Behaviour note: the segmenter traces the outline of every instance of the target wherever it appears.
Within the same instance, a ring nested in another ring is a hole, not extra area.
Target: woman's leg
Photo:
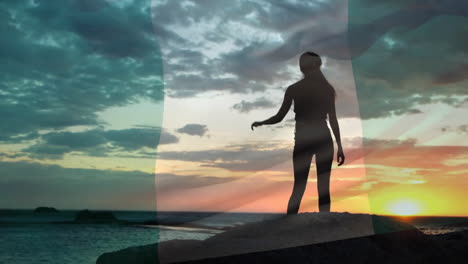
[[[311,163],[312,155],[311,151],[307,149],[304,145],[298,144],[296,143],[293,153],[294,182],[293,190],[291,196],[289,200],[287,212],[288,215],[293,214],[297,214],[299,210],[301,200],[305,190],[306,186]]]
[[[333,147],[333,141],[330,140],[326,142],[320,148],[318,152],[317,150],[316,157],[317,179],[317,184],[319,200],[319,212],[330,212],[330,202],[331,204],[330,195],[330,181],[331,167],[332,165],[334,152]]]

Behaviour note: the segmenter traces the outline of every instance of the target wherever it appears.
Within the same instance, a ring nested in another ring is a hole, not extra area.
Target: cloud
[[[461,125],[457,128],[457,132],[458,131],[461,133],[468,133],[468,124],[463,124],[465,125]]]
[[[467,48],[458,43],[466,42],[465,31],[468,16],[466,3],[458,1],[415,1],[411,3],[399,1],[374,1],[354,1],[349,3],[350,7],[349,20],[349,30],[317,37],[314,31],[307,28],[295,32],[281,47],[266,55],[286,54],[289,59],[304,50],[312,50],[326,57],[353,60],[353,68],[360,107],[360,117],[364,119],[388,117],[398,115],[419,113],[414,107],[421,104],[441,102],[456,106],[467,95],[466,91],[460,91],[465,79],[464,70],[468,57],[454,54],[466,54]],[[444,100],[457,94],[460,99]]]
[[[156,153],[157,159],[174,160],[197,162],[203,163],[201,166],[221,168],[233,171],[246,171],[261,170],[271,168],[288,160],[291,158],[292,149],[288,147],[279,148],[274,144],[249,143],[249,144],[230,145],[217,149],[194,151],[168,151]]]
[[[140,154],[145,154],[149,157],[156,155],[156,159],[196,162],[200,163],[202,167],[220,168],[235,172],[246,171],[272,170],[285,170],[284,163],[292,164],[292,156],[293,146],[281,146],[283,142],[262,143],[256,142],[242,144],[228,145],[219,148],[193,151],[166,151],[155,153],[146,153],[140,152]],[[367,164],[391,164],[397,167],[404,167],[409,164],[405,158],[410,159],[419,159],[418,153],[426,153],[434,155],[431,151],[439,148],[427,148],[423,146],[418,146],[415,139],[399,140],[374,139],[370,138],[357,138],[344,139],[343,144],[346,156],[347,164],[350,164],[364,157]],[[424,162],[418,160],[414,160],[414,164],[431,163],[431,158]],[[452,149],[448,147],[443,150],[444,151]],[[416,149],[413,154],[413,149]]]
[[[112,156],[119,152],[131,152],[145,148],[154,149],[160,144],[171,144],[176,143],[180,140],[176,136],[164,130],[153,128],[128,128],[130,129],[112,130],[102,130],[96,129],[79,132],[52,132],[42,135],[37,143],[23,149],[23,153],[28,153],[33,157],[43,159],[58,159],[62,158],[64,154],[72,152],[77,152],[88,155],[95,156]]]
[[[464,134],[468,133],[468,124],[465,124],[461,125],[454,127],[445,126],[441,128],[441,131],[444,132],[454,132],[462,134]]]
[[[196,124],[186,124],[186,125],[178,129],[177,128],[177,132],[186,134],[191,135],[197,135],[201,137],[205,135],[208,131],[208,129],[206,125]]]
[[[0,29],[4,39],[0,45],[0,53],[4,62],[0,65],[0,84],[3,100],[0,104],[0,115],[4,119],[0,126],[0,140],[11,143],[26,140],[25,135],[43,130],[63,130],[77,126],[97,127],[105,125],[96,114],[113,106],[122,106],[135,103],[142,99],[156,102],[163,99],[162,63],[166,66],[167,95],[177,97],[197,96],[209,91],[223,91],[233,93],[262,93],[288,84],[297,77],[297,62],[293,59],[305,48],[314,48],[316,43],[332,44],[351,36],[358,51],[353,64],[360,107],[360,117],[367,119],[419,113],[418,105],[439,102],[458,106],[467,96],[463,83],[466,79],[463,73],[467,63],[466,52],[465,38],[466,4],[462,1],[425,2],[379,1],[372,2],[372,18],[365,19],[357,13],[350,13],[351,27],[347,33],[346,3],[342,1],[310,1],[302,3],[289,1],[232,1],[223,4],[210,0],[186,4],[182,1],[170,1],[155,3],[151,10],[143,1],[126,1],[122,3],[103,1],[70,1],[5,2],[0,3],[1,21],[5,26]],[[268,106],[268,102],[255,101],[243,101],[233,107],[241,112]],[[359,117],[359,111],[353,111],[345,102],[339,101],[338,109],[344,104],[342,117]],[[341,93],[338,87],[339,100],[353,100],[348,94]],[[368,0],[350,3],[355,7],[370,5]],[[158,41],[162,43],[163,55],[158,49]],[[350,77],[339,84],[353,82]],[[206,12],[208,4],[211,12]]]
[[[225,183],[239,179],[236,177],[219,177],[209,176],[187,175],[163,174],[156,173],[155,180],[157,190],[163,192],[169,190],[171,191],[188,189],[213,185]]]
[[[56,165],[49,165],[24,161],[16,162],[8,162],[0,161],[0,191],[2,195],[0,202],[0,208],[32,208],[43,205],[53,206],[62,209],[81,209],[85,208],[96,209],[138,209],[155,210],[156,189],[163,190],[176,188],[181,189],[195,188],[199,186],[213,185],[230,181],[235,178],[205,177],[196,175],[156,174],[136,171],[103,170],[95,169],[67,168]]]
[[[209,91],[226,91],[232,93],[262,93],[267,90],[289,85],[297,76],[297,63],[294,59],[305,50],[312,50],[319,53],[326,59],[338,61],[332,67],[351,59],[359,102],[360,111],[351,108],[342,101],[338,107],[343,109],[341,116],[368,119],[420,113],[417,106],[439,102],[457,106],[466,96],[464,69],[468,58],[460,54],[466,54],[465,26],[468,14],[465,2],[455,0],[443,1],[375,1],[364,0],[351,2],[335,1],[310,1],[302,3],[286,1],[259,1],[248,2],[230,1],[228,9],[210,1],[205,1],[186,6],[170,1],[155,6],[153,10],[153,23],[180,36],[186,44],[174,45],[164,44],[168,94],[175,97],[190,97]],[[339,84],[347,88],[337,88],[340,98],[354,102],[354,97],[339,92],[355,85],[346,85],[342,79]],[[209,3],[210,7],[209,15],[205,9]],[[350,75],[346,82],[354,82]]]
[[[93,126],[104,125],[98,118],[97,113],[113,106],[123,106],[143,100],[159,102],[164,98],[161,55],[151,21],[150,10],[139,1],[130,1],[127,6],[118,6],[102,0],[90,1],[66,0],[68,1],[27,1],[19,3],[14,1],[4,1],[0,4],[1,22],[4,26],[0,30],[4,40],[0,45],[0,53],[2,60],[0,67],[0,86],[3,100],[0,104],[0,115],[4,121],[0,124],[1,140],[8,141],[23,135],[41,130],[64,129],[75,126]]]
[[[113,144],[128,151],[136,150],[145,147],[152,148],[156,148],[158,141],[158,137],[162,130],[134,128],[129,129],[117,130],[112,130],[104,132],[105,137]],[[178,138],[175,136],[163,130],[162,140],[159,141],[159,144],[169,144],[178,142]]]
[[[386,33],[398,28],[403,28],[405,33],[411,30],[414,30],[436,17],[445,15],[468,16],[467,8],[468,4],[456,0],[452,0],[440,2],[433,1],[429,2],[422,0],[412,1],[411,3],[400,1],[393,1],[391,4],[386,1],[375,1],[371,3],[367,0],[350,2],[349,24],[350,24],[349,30],[344,30],[332,35],[330,30],[326,30],[323,34],[316,34],[317,30],[309,27],[305,27],[292,34],[282,47],[273,51],[272,53],[288,53],[289,57],[293,57],[305,50],[312,50],[321,55],[336,59],[349,59],[358,57],[368,50],[376,41],[383,37]],[[366,12],[372,16],[361,17]],[[341,8],[346,8],[345,2]],[[368,8],[371,6],[376,9]]]
[[[254,101],[250,102],[243,100],[239,103],[235,104],[232,108],[240,112],[241,113],[247,113],[255,109],[266,109],[275,107],[275,104],[271,101],[263,97],[262,98],[258,98]]]
[[[468,63],[459,64],[456,68],[451,71],[447,71],[435,76],[433,80],[434,84],[447,84],[460,82],[465,80],[468,79]]]
[[[31,208],[43,205],[53,206],[58,208],[73,209],[94,208],[98,209],[107,208],[150,208],[155,206],[151,204],[151,197],[155,198],[154,187],[154,175],[137,171],[122,171],[87,169],[67,168],[56,165],[47,165],[29,162],[0,162],[0,173],[5,176],[0,179],[0,190],[2,194],[1,207],[6,208]],[[145,200],[135,200],[135,196],[145,196]]]
[[[183,2],[169,1],[155,4],[152,11],[154,24],[179,36],[184,41],[175,41],[170,36],[160,38],[164,55],[165,73],[165,79],[167,83],[168,95],[174,97],[190,97],[204,92],[213,90],[240,93],[263,92],[271,86],[277,87],[287,80],[291,74],[288,68],[289,63],[280,53],[273,56],[261,56],[264,52],[270,50],[281,42],[282,37],[293,28],[310,26],[310,19],[325,18],[333,22],[337,12],[342,12],[344,5],[339,1],[333,1],[329,3],[318,1],[303,3],[292,3],[281,1],[233,1],[221,4],[215,1],[197,1],[190,5],[184,5]],[[326,23],[331,28],[339,23]],[[316,25],[313,29],[323,29],[323,26]],[[209,6],[210,12],[205,12]],[[340,6],[337,11],[336,5]]]

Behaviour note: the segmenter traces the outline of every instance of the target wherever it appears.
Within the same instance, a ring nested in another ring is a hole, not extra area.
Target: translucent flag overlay
[[[153,22],[158,31],[163,58],[166,95],[162,128],[180,137],[177,144],[159,145],[156,164],[156,198],[158,215],[168,223],[182,215],[176,213],[183,210],[187,226],[203,228],[231,226],[278,217],[286,212],[294,181],[292,157],[295,127],[293,106],[280,124],[251,129],[252,122],[266,119],[276,113],[281,106],[286,88],[303,78],[299,68],[299,56],[307,50],[321,55],[323,74],[336,89],[336,105],[346,157],[346,166],[339,168],[333,164],[330,186],[333,212],[369,213],[368,189],[362,188],[367,182],[363,160],[361,118],[347,37],[348,23],[348,4],[344,1],[313,2],[296,3],[280,1],[234,1],[168,2],[152,1]],[[259,234],[241,238],[233,244],[234,251],[214,248],[177,254],[175,248],[163,242],[174,239],[172,232],[161,232],[159,254],[163,263],[175,256],[177,261],[277,249],[374,234],[371,215],[363,215],[347,227],[354,232],[328,235],[324,232],[297,239],[287,244],[273,242],[282,240],[279,233],[304,228],[304,220],[297,218],[276,233],[272,229],[269,240]],[[317,182],[314,157],[307,186],[299,212],[318,212]],[[233,243],[226,232],[226,236],[215,239],[212,245]],[[324,225],[325,230],[333,227]]]
[[[161,129],[164,95],[162,60],[159,44],[152,28],[150,1],[83,1],[79,0],[47,1],[1,1],[0,6],[1,33],[0,56],[0,226],[1,263],[94,263],[100,254],[139,244],[152,243],[158,241],[158,229],[138,229],[126,224],[155,219],[154,165],[156,145],[166,143],[159,140]]]
[[[312,262],[323,256],[368,256],[366,249],[388,245],[377,241],[383,236],[415,247],[431,233],[458,231],[468,227],[468,210],[465,204],[467,184],[467,148],[468,2],[457,0],[309,0],[39,0],[23,1],[5,0],[0,2],[0,120],[0,263],[121,263],[190,261],[244,254],[245,259],[224,259],[240,263],[263,255],[289,264],[302,257]],[[457,246],[439,251],[452,256]],[[301,197],[297,215],[293,198]],[[348,248],[350,238],[354,247],[364,252]],[[327,167],[331,162],[330,182]],[[335,111],[340,134],[334,121]],[[329,155],[333,140],[333,158]]]
[[[157,209],[169,219],[173,211],[200,212],[190,223],[198,227],[227,221],[245,223],[250,215],[232,214],[237,212],[274,213],[285,214],[293,183],[292,152],[294,141],[294,114],[293,107],[280,124],[250,129],[250,124],[274,115],[281,105],[286,88],[303,77],[299,69],[299,56],[306,51],[316,52],[323,58],[322,72],[337,91],[336,104],[346,159],[345,166],[338,168],[334,162],[330,184],[332,212],[364,213],[368,216],[358,220],[360,231],[339,239],[390,232],[392,228],[372,215],[425,215],[454,216],[467,214],[462,204],[466,153],[466,146],[460,143],[466,134],[466,125],[459,119],[466,114],[466,89],[462,88],[465,80],[466,48],[461,44],[467,27],[466,4],[455,1],[363,1],[310,1],[306,3],[282,1],[209,1],[180,3],[153,1],[153,23],[161,30],[160,37],[167,91],[163,127],[181,136],[178,144],[159,146],[156,167]],[[316,181],[314,160],[299,212],[318,212]],[[330,241],[338,238],[319,234],[319,240],[297,239],[291,246]],[[240,247],[238,253],[284,248],[280,243],[261,247]],[[185,260],[232,254],[221,250],[203,255],[189,251]],[[162,244],[159,253],[163,262],[175,253]],[[262,245],[262,236],[241,237],[245,243],[254,241]],[[330,234],[337,230],[334,226],[328,226]],[[223,236],[211,241],[223,243]],[[162,241],[171,239],[161,234]],[[297,229],[301,229],[301,223],[296,221]],[[224,242],[230,241],[226,234]]]
[[[368,191],[371,212],[376,214],[457,216],[466,215],[466,209],[462,202],[465,196],[464,187],[467,183],[466,168],[467,147],[466,142],[466,124],[464,117],[467,113],[466,64],[467,60],[465,38],[468,27],[467,3],[458,1],[350,1],[348,37],[362,123],[364,143],[364,159],[367,181],[362,187]],[[383,232],[385,228],[375,225],[376,232]]]

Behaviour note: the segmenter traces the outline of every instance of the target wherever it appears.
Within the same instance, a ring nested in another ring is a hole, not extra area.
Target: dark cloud
[[[177,33],[186,43],[175,43],[170,36],[167,40],[161,40],[163,50],[165,50],[165,79],[167,83],[168,95],[174,97],[191,97],[207,91],[227,91],[233,93],[243,93],[262,92],[273,87],[278,90],[286,80],[291,80],[291,72],[289,66],[297,67],[297,61],[292,61],[290,56],[282,52],[266,55],[264,54],[281,44],[281,39],[287,38],[291,33],[306,28],[316,36],[325,35],[345,29],[347,23],[336,23],[336,18],[345,13],[347,6],[343,1],[310,1],[306,2],[276,1],[233,1],[221,4],[215,1],[197,1],[192,5],[184,5],[183,2],[169,1],[157,4],[153,9],[153,20],[156,25]],[[252,35],[236,34],[237,30],[242,30],[247,27],[272,35],[263,39],[251,39]],[[223,46],[227,47],[217,56],[207,56],[213,46]],[[192,26],[201,29],[209,27],[213,29],[193,35],[186,30]],[[316,23],[317,20],[328,21],[323,23]],[[210,12],[206,12],[209,6]]]
[[[170,144],[179,142],[179,138],[176,136],[164,130],[163,130],[161,134],[160,133],[159,143],[157,144]]]
[[[458,131],[461,133],[468,133],[468,124],[463,124],[465,125],[461,125],[457,128],[457,132]]]
[[[378,118],[420,113],[418,105],[434,103],[444,103],[457,107],[467,95],[464,82],[463,68],[468,60],[467,56],[456,54],[464,54],[468,51],[467,47],[459,44],[467,41],[466,32],[468,23],[465,4],[459,1],[414,1],[410,3],[398,1],[374,1],[372,5],[366,6],[367,1],[350,2],[350,11],[349,15],[350,27],[349,31],[336,36],[335,40],[342,37],[350,39],[350,49],[353,60],[353,70],[357,94],[359,101],[360,117],[364,119]]]
[[[283,163],[292,164],[292,147],[278,147],[277,143],[249,143],[245,144],[229,145],[220,148],[195,151],[169,151],[154,153],[145,153],[153,158],[155,154],[157,159],[196,162],[200,162],[202,167],[209,167],[226,169],[232,171],[256,171],[272,169],[281,170],[285,168],[279,168]],[[365,155],[369,157],[383,150],[411,149],[415,147],[417,142],[415,139],[399,140],[363,138],[357,138],[344,139],[343,143],[348,162],[360,159]]]
[[[5,153],[0,153],[0,157],[2,157],[3,159],[3,157],[11,159],[15,159],[17,158],[27,156],[23,153],[17,153],[13,154]]]
[[[179,1],[169,1],[157,4],[153,7],[153,20],[155,25],[177,33],[185,42],[176,41],[170,36],[165,40],[161,38],[162,47],[166,52],[165,57],[165,79],[167,83],[168,95],[174,97],[190,97],[208,91],[217,90],[228,91],[232,93],[247,93],[264,91],[272,85],[278,86],[280,82],[290,77],[287,67],[288,63],[280,53],[273,56],[262,56],[260,55],[278,45],[278,36],[275,40],[255,41],[248,40],[245,35],[235,33],[235,25],[252,27],[267,33],[283,35],[288,34],[292,28],[296,28],[305,21],[319,17],[326,17],[334,23],[326,23],[328,29],[338,24],[332,19],[337,10],[343,10],[344,5],[338,1],[327,3],[320,1],[302,3],[283,1],[229,1],[229,3],[222,3],[215,1],[195,1],[191,6]],[[199,24],[198,28],[204,28],[208,22],[214,29],[198,35],[193,38],[191,33],[186,30],[176,31],[174,27],[185,28]],[[219,56],[209,57],[205,55],[214,46],[222,46],[223,42],[227,48],[221,52]],[[314,29],[326,31],[324,26],[315,25]],[[339,4],[341,8],[334,8]]]
[[[89,169],[65,168],[60,166],[26,162],[0,162],[0,172],[3,176],[0,180],[0,192],[2,193],[1,208],[31,208],[42,205],[48,205],[60,208],[73,208],[77,209],[88,208],[119,208],[126,207],[131,208],[152,207],[148,203],[154,195],[154,175],[138,171],[120,171]],[[137,202],[131,197],[137,194],[147,196],[146,205],[141,201]]]
[[[169,1],[154,7],[154,22],[160,26],[173,29],[182,26],[205,25],[212,22],[213,30],[199,36],[195,42],[190,36],[181,36],[187,44],[180,47],[172,45],[165,46],[171,50],[166,60],[169,96],[186,97],[212,90],[224,90],[234,93],[263,92],[291,78],[290,66],[296,67],[297,62],[292,60],[305,50],[312,50],[327,58],[352,61],[361,112],[340,105],[341,116],[367,119],[419,113],[418,105],[440,102],[457,106],[467,93],[460,83],[466,80],[464,70],[468,61],[466,44],[467,6],[465,2],[456,0],[442,1],[379,1],[359,0],[348,3],[341,1],[253,1],[249,2],[233,1],[223,7],[210,1],[197,2],[192,6],[182,6],[182,2]],[[263,41],[253,40],[244,35],[231,33],[233,24],[241,27],[250,27],[260,32],[275,33],[285,41],[272,38]],[[199,53],[221,42],[234,47],[213,58]],[[460,99],[447,99],[455,95],[461,95]],[[206,12],[206,4],[210,4],[210,12]],[[190,60],[180,64],[184,57]],[[354,99],[348,96],[340,96],[345,99]],[[348,17],[348,21],[336,21]]]
[[[464,124],[456,127],[446,126],[441,128],[441,131],[444,132],[453,132],[463,134],[468,134],[468,124]]]
[[[112,106],[122,106],[144,100],[158,102],[163,99],[162,63],[158,45],[152,26],[150,9],[138,0],[121,8],[104,0],[89,1],[67,0],[65,1],[4,1],[0,4],[1,24],[0,32],[4,39],[0,44],[0,55],[2,59],[0,66],[0,85],[2,100],[0,107],[1,124],[0,131],[3,140],[12,140],[20,135],[50,129],[62,129],[74,126],[91,126],[102,125],[96,113]]]
[[[380,149],[378,148],[390,148],[397,147],[406,146],[410,147],[415,145],[417,141],[416,139],[397,140],[391,139],[381,139],[363,138],[363,144],[367,147]]]
[[[248,83],[248,81],[253,81],[262,83],[266,85],[274,84],[279,81],[286,78],[290,75],[287,71],[288,62],[277,55],[266,56],[266,55],[259,54],[259,50],[264,49],[265,43],[257,43],[250,43],[242,49],[226,53],[218,61],[221,68],[226,72],[231,73]]]
[[[24,143],[37,138],[39,137],[39,133],[37,132],[33,132],[25,134],[20,134],[16,136],[11,137],[9,136],[1,136],[0,134],[0,141],[8,141],[8,142],[13,144],[18,143]]]
[[[225,183],[240,179],[236,177],[220,177],[208,176],[188,175],[180,176],[182,175],[168,174],[156,174],[155,180],[156,182],[156,187],[158,191],[162,191],[169,190],[174,191],[175,189],[179,190],[201,187],[218,184]]]
[[[105,136],[100,133],[95,133],[98,131],[87,131],[83,132],[79,132],[75,133],[71,132],[55,132],[46,134],[41,137],[49,144],[61,146],[78,149],[81,148],[85,148],[92,147],[103,144],[107,142]]]
[[[23,153],[28,153],[35,158],[46,159],[58,159],[62,158],[64,154],[72,152],[77,152],[88,155],[95,156],[114,156],[118,152],[130,152],[145,148],[155,149],[158,144],[170,144],[178,142],[178,138],[170,133],[164,130],[152,128],[131,128],[119,130],[100,130],[96,129],[80,132],[52,132],[42,135],[39,141],[35,144],[23,149]]]
[[[358,57],[368,50],[373,44],[387,33],[398,28],[404,28],[403,32],[408,33],[408,31],[415,30],[422,25],[434,18],[445,15],[468,16],[468,4],[457,0],[439,1],[433,1],[429,2],[425,0],[409,1],[393,1],[389,5],[388,1],[378,1],[372,2],[373,7],[378,6],[381,10],[374,11],[369,9],[370,1],[365,0],[350,2],[349,25],[349,29],[335,34],[329,30],[325,31],[325,35],[321,34],[317,34],[315,29],[305,28],[291,35],[287,41],[278,49],[274,51],[270,54],[283,53],[289,54],[290,59],[305,50],[312,50],[317,53],[327,57],[338,59],[349,59]],[[376,17],[363,16],[364,11],[365,13]]]
[[[88,44],[90,49],[94,50],[102,54],[118,57],[138,57],[153,54],[155,46],[150,15],[149,4],[145,7],[141,1],[134,1],[133,4],[120,8],[114,4],[101,0],[90,1],[74,0],[67,0],[65,1],[37,1],[37,5],[30,6],[26,8],[27,13],[41,22],[43,26],[66,31],[75,34]]]
[[[234,180],[234,178],[206,177],[196,175],[156,174],[139,171],[127,171],[73,168],[66,168],[56,165],[50,165],[28,162],[6,162],[0,161],[0,192],[2,196],[0,203],[0,208],[32,208],[43,205],[53,206],[62,209],[81,209],[85,208],[108,209],[116,208],[121,209],[155,209],[155,204],[151,203],[156,197],[156,188],[162,191],[168,189],[185,189],[222,183]]]
[[[329,32],[336,27],[340,27],[339,23],[323,23],[320,26],[312,22],[317,19],[328,20],[333,20],[334,17],[341,12],[346,11],[347,7],[346,3],[339,1],[289,1],[275,0],[275,1],[259,1],[258,5],[255,10],[258,16],[250,22],[257,26],[281,32],[286,35],[289,30],[296,28],[300,25],[318,33],[323,31],[318,30],[321,28]],[[268,2],[269,5],[264,4]]]
[[[264,109],[271,108],[275,107],[275,104],[271,101],[263,97],[262,98],[258,98],[254,101],[250,102],[243,100],[239,103],[235,104],[232,108],[242,113],[247,113],[255,109]]]
[[[349,19],[351,24],[349,32],[344,29],[345,23],[329,23],[348,10],[342,1],[313,1],[301,3],[286,1],[230,1],[230,8],[215,1],[197,1],[191,6],[179,1],[169,1],[155,5],[152,11],[154,24],[148,18],[149,8],[141,8],[141,0],[121,8],[102,1],[41,1],[29,6],[8,1],[3,4],[4,35],[9,35],[2,44],[2,57],[11,62],[5,71],[12,82],[18,77],[17,70],[21,69],[22,75],[31,75],[21,89],[29,92],[16,97],[10,88],[15,84],[4,82],[9,100],[2,108],[5,116],[11,116],[9,111],[22,112],[23,116],[12,116],[9,127],[3,127],[2,135],[13,135],[37,128],[62,128],[74,125],[98,125],[95,112],[109,106],[131,103],[140,97],[161,98],[162,83],[142,85],[141,81],[129,82],[137,76],[147,76],[160,68],[160,60],[150,58],[161,57],[152,50],[155,37],[171,49],[165,58],[168,68],[167,80],[170,96],[183,97],[193,96],[205,91],[216,90],[243,93],[266,90],[272,85],[291,77],[285,67],[292,64],[289,60],[305,49],[312,49],[325,56],[334,57],[350,49],[341,47],[351,38],[351,50],[356,56],[364,54],[357,62],[357,75],[366,77],[358,81],[363,119],[415,113],[414,105],[434,102],[433,97],[464,93],[460,86],[442,90],[434,86],[459,82],[466,79],[463,72],[467,59],[463,56],[449,56],[466,52],[463,38],[466,34],[465,2],[452,0],[443,2],[397,1],[353,2]],[[287,40],[279,50],[273,48],[282,43],[277,40],[261,42],[248,40],[242,35],[234,34],[227,29],[236,23],[275,33]],[[174,31],[173,26],[203,24],[221,17],[222,21],[198,41]],[[234,50],[227,49],[218,58],[209,58],[199,51],[219,42],[235,43]],[[427,88],[411,87],[403,82],[428,74],[434,76],[434,83]],[[375,88],[374,79],[381,79],[391,85],[383,88]],[[372,13],[372,19],[364,20],[360,15],[370,9],[378,11]],[[13,15],[6,7],[14,7],[17,14]],[[390,48],[385,37],[396,43]],[[369,89],[378,91],[377,97],[368,97],[374,92]],[[87,103],[74,98],[83,98],[86,93]],[[64,101],[75,101],[73,104],[61,105]],[[23,33],[27,27],[31,40]],[[423,98],[411,97],[416,94],[424,94]],[[427,63],[428,57],[439,63]],[[50,73],[47,82],[43,82],[46,73]],[[133,69],[135,73],[130,77],[128,68]],[[206,5],[210,5],[210,12],[206,12]],[[114,89],[107,85],[112,80]],[[361,5],[368,9],[355,8]],[[273,54],[264,52],[273,49]],[[79,87],[67,90],[68,86]],[[46,111],[32,111],[39,108]],[[25,71],[24,65],[31,69]]]
[[[468,63],[464,63],[456,67],[451,71],[450,71],[443,72],[437,76],[435,76],[434,80],[433,80],[435,84],[446,84],[455,83],[468,79]]]
[[[221,149],[194,151],[169,151],[157,153],[157,158],[160,159],[199,162],[203,163],[202,166],[222,168],[234,171],[247,171],[267,169],[286,161],[290,159],[291,157],[292,150],[288,148],[275,148],[273,144],[259,144],[250,144],[232,145],[224,147]]]
[[[397,140],[395,139],[383,139],[367,138],[355,137],[353,138],[348,138],[343,140],[343,145],[348,147],[349,148],[360,148],[365,147],[378,149],[385,148],[391,148],[401,146],[413,146],[417,143],[416,139]]]
[[[181,73],[174,77],[168,77],[167,82],[174,88],[166,93],[170,96],[182,98],[187,97],[193,97],[208,91],[229,91],[233,93],[245,93],[248,91],[256,91],[265,90],[266,86],[260,84],[256,84],[245,86],[236,78],[233,77],[207,78],[208,73],[204,72],[203,73],[191,74],[185,74]]]
[[[135,128],[130,129],[116,130],[112,130],[104,132],[105,137],[113,144],[128,151],[139,149],[143,147],[156,148],[158,141],[159,134],[161,133],[160,130],[147,129]],[[164,131],[165,136],[160,136],[165,140],[158,144],[169,144],[178,142],[178,138],[173,135],[169,133]]]
[[[186,134],[191,135],[196,135],[201,137],[205,135],[208,131],[208,129],[206,125],[196,124],[188,124],[184,126],[178,129],[177,128],[177,132]]]
[[[418,113],[417,105],[440,102],[457,106],[467,95],[462,82],[466,80],[465,68],[468,62],[466,45],[467,5],[464,1],[375,1],[363,0],[350,3],[350,30],[346,31],[346,23],[333,23],[348,11],[344,1],[231,1],[227,4],[212,0],[198,1],[186,6],[182,1],[169,1],[157,3],[151,11],[146,1],[135,1],[119,5],[104,0],[88,1],[69,0],[65,1],[1,1],[0,12],[2,41],[0,45],[0,89],[1,93],[0,114],[3,118],[0,127],[0,140],[12,143],[32,139],[25,136],[43,130],[64,129],[75,126],[103,126],[96,113],[112,106],[123,106],[144,99],[159,101],[163,99],[162,56],[158,49],[158,39],[166,50],[164,61],[168,66],[165,78],[169,86],[168,96],[187,97],[214,90],[236,93],[262,92],[291,79],[290,66],[298,67],[292,59],[305,49],[313,49],[325,56],[338,57],[329,52],[347,52],[340,47],[351,37],[351,52],[356,55],[353,61],[359,100],[361,117],[365,119]],[[249,26],[278,37],[252,40],[232,29],[236,27]],[[176,30],[186,26],[212,26],[212,30],[199,35]],[[244,101],[237,106],[241,111],[260,103]],[[227,46],[218,56],[212,57],[205,55],[221,47],[214,45]],[[343,107],[346,117],[359,116],[357,112]],[[60,153],[61,149],[53,148],[45,152]],[[417,84],[413,83],[427,76],[429,80]],[[370,19],[364,14],[373,14]]]

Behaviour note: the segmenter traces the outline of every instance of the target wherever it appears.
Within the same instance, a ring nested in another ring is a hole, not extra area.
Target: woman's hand
[[[343,164],[345,160],[345,156],[342,148],[340,147],[339,146],[337,154],[337,158],[338,166],[344,165]]]
[[[253,123],[252,122],[251,128],[253,132],[254,128],[255,127],[261,126],[264,124],[261,122],[257,122],[257,121]]]

